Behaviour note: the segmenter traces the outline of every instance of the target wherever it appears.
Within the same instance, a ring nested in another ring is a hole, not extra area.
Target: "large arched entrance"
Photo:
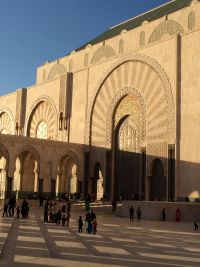
[[[115,131],[114,144],[114,196],[116,200],[120,198],[128,200],[129,199],[139,199],[139,180],[140,160],[140,156],[137,152],[139,143],[139,136],[138,129],[137,125],[131,116],[124,116],[119,122],[117,126]]]
[[[153,59],[141,54],[136,54],[124,58],[115,64],[105,73],[95,91],[89,107],[88,118],[88,143],[92,149],[106,149],[111,150],[112,157],[110,165],[112,166],[111,175],[106,175],[110,180],[110,187],[111,197],[119,198],[120,193],[125,198],[146,198],[146,174],[149,170],[150,156],[167,158],[166,152],[167,150],[169,139],[174,139],[175,135],[174,120],[174,101],[170,83],[168,78],[162,67]],[[143,150],[141,157],[142,165],[140,171],[140,163],[139,156]],[[141,179],[138,178],[140,173]]]
[[[77,171],[78,173],[77,159],[70,155],[66,155],[60,160],[58,168],[58,173],[56,181],[56,196],[60,196],[66,193],[70,195],[71,195],[78,192],[78,176]]]
[[[166,193],[167,187],[166,178],[164,175],[164,167],[162,161],[158,158],[157,158],[153,161],[152,168],[152,176],[150,180],[150,200],[153,201],[157,200],[158,201],[165,201],[167,196],[167,191]]]
[[[39,161],[38,159],[31,150],[26,150],[22,152],[21,152],[17,158],[16,159],[16,167],[14,175],[14,180],[13,189],[16,193],[18,198],[19,197],[32,197],[34,193],[38,193],[38,167]]]

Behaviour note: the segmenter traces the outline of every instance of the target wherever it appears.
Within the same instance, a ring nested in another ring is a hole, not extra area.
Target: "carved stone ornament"
[[[89,107],[87,126],[87,132],[88,134],[86,143],[104,147],[111,147],[111,141],[113,125],[113,115],[117,106],[122,98],[127,95],[133,95],[142,108],[141,109],[141,117],[143,121],[141,125],[141,138],[148,140],[156,140],[170,138],[174,137],[174,102],[171,87],[168,79],[162,67],[154,60],[144,55],[136,54],[134,56],[130,56],[125,57],[120,61],[113,65],[102,78],[94,93],[92,100]]]

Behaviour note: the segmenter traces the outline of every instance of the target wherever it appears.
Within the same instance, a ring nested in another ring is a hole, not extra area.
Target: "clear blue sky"
[[[0,96],[16,90],[18,88],[30,86],[35,83],[36,73],[36,68],[48,60],[53,60],[57,58],[62,57],[83,44],[89,41],[109,28],[159,5],[169,2],[169,0],[0,0]]]

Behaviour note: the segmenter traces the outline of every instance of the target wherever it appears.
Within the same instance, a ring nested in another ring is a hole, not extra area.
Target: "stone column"
[[[56,181],[56,198],[59,197],[60,189],[60,181],[61,177],[60,179],[60,174],[57,174]]]

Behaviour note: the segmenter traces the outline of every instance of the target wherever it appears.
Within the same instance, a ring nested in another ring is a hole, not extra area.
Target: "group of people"
[[[23,219],[27,219],[29,214],[29,205],[26,199],[23,199],[21,206],[21,209],[18,204],[17,206],[16,198],[15,197],[11,197],[8,202],[6,201],[5,201],[3,210],[3,214],[2,217],[6,216],[7,217],[14,217],[15,210],[16,208],[17,219],[21,218],[20,217],[20,212]]]
[[[88,234],[92,234],[93,233],[95,235],[97,231],[97,223],[96,216],[95,212],[91,209],[90,211],[85,214],[85,222],[87,225],[86,230]],[[82,218],[80,215],[79,220],[79,232],[83,232],[82,231],[83,222],[81,222]]]
[[[56,202],[51,202],[47,199],[44,205],[44,223],[55,223],[56,225],[69,226],[71,207],[71,202],[69,199],[66,204],[62,205],[62,207],[58,209]],[[96,215],[93,210],[91,210],[85,214],[85,220],[84,220],[87,225],[86,230],[88,234],[96,234],[97,230],[97,226]],[[78,223],[78,232],[81,233],[83,232],[83,225],[84,225],[83,221],[82,216],[79,216]]]
[[[61,225],[64,226],[66,225],[69,226],[71,206],[71,202],[69,201],[67,202],[67,206],[65,205],[62,206],[62,208],[58,208],[56,202],[53,203],[48,200],[45,202],[44,209],[44,222],[47,223],[54,223],[57,225],[63,224]]]
[[[133,206],[132,205],[129,209],[129,213],[130,221],[134,221],[134,213],[135,211]],[[140,221],[141,219],[141,214],[142,214],[140,206],[139,205],[136,212],[137,214],[137,221]]]

